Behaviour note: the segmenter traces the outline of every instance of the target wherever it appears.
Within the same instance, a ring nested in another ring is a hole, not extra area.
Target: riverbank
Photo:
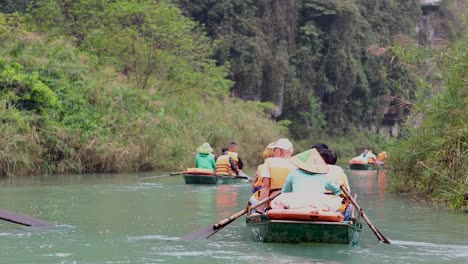
[[[462,37],[458,41],[430,48],[423,49],[414,44],[396,48],[396,54],[400,59],[414,68],[414,72],[419,74],[419,99],[413,108],[413,112],[406,123],[404,129],[404,137],[395,143],[390,151],[391,180],[391,190],[399,192],[408,192],[416,194],[425,199],[446,205],[455,210],[466,211],[468,207],[468,202],[466,196],[468,192],[468,145],[467,141],[468,107],[468,91],[466,82],[468,75],[468,70],[466,66],[468,62],[468,37]]]
[[[193,153],[196,147],[206,141],[211,143],[217,152],[233,140],[239,144],[244,159],[253,162],[261,158],[259,154],[268,143],[286,133],[285,127],[270,120],[267,114],[270,105],[257,102],[246,102],[229,97],[229,92],[232,82],[227,79],[228,70],[210,59],[215,44],[202,34],[194,22],[182,16],[176,8],[162,2],[151,9],[145,10],[140,6],[134,6],[143,15],[158,15],[159,21],[148,21],[149,25],[158,26],[158,31],[141,32],[138,42],[131,39],[138,25],[131,25],[118,36],[114,36],[115,21],[110,16],[102,17],[104,24],[108,24],[109,32],[101,33],[99,39],[94,35],[97,29],[88,28],[86,45],[79,45],[75,37],[58,30],[69,30],[58,25],[51,26],[50,32],[42,32],[38,24],[44,17],[53,14],[40,13],[28,18],[17,14],[0,14],[0,79],[0,176],[12,176],[65,173],[118,172],[147,171],[158,169],[180,169],[193,163]],[[169,39],[183,34],[183,44],[176,47],[169,46],[155,50],[151,45],[138,47],[139,52],[157,53],[151,61],[144,61],[143,54],[118,54],[119,49],[130,49],[139,43],[152,44],[155,36],[160,30],[164,30]]]

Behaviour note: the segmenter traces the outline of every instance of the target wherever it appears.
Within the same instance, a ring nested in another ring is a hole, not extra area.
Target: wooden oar
[[[180,240],[197,240],[206,239],[210,237],[223,228],[247,212],[247,209],[244,209],[229,217],[222,220],[214,225],[199,229],[189,234],[182,236]],[[254,209],[272,200],[276,197],[282,193],[280,192],[277,193],[262,200],[258,203],[249,209]]]
[[[139,183],[144,180],[151,179],[155,179],[164,177],[180,175],[184,173],[185,172],[174,172],[167,174],[163,175],[153,176],[140,178],[137,182],[138,183]]]
[[[0,220],[4,220],[10,222],[26,226],[40,227],[53,226],[55,225],[50,223],[49,222],[31,217],[24,215],[4,210],[0,210]]]
[[[357,203],[357,202],[343,184],[340,187],[343,192],[355,207],[358,211],[361,216],[362,214],[363,219],[365,220],[369,227],[371,229],[378,239],[380,241],[387,244],[391,244],[389,240],[374,226],[363,210]]]

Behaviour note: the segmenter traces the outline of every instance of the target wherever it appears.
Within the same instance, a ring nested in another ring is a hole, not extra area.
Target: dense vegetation
[[[350,134],[357,129],[377,131],[383,120],[386,107],[394,100],[409,100],[414,98],[413,82],[405,67],[395,67],[390,58],[382,56],[382,50],[392,44],[393,37],[399,34],[414,34],[414,29],[421,13],[420,0],[397,1],[375,0],[294,0],[288,1],[272,0],[256,1],[234,0],[177,0],[181,8],[196,20],[206,25],[210,37],[223,39],[222,43],[217,49],[216,58],[220,64],[230,63],[231,67],[231,77],[235,82],[233,90],[236,95],[242,98],[274,102],[278,108],[273,115],[282,119],[292,120],[290,131],[294,137],[299,139],[316,138],[317,133],[324,133],[336,135]]]
[[[227,95],[233,82],[227,79],[228,70],[223,66],[217,66],[211,58],[215,45],[193,21],[181,15],[179,9],[165,1],[36,1],[29,13],[0,14],[0,175],[21,175],[38,173],[134,171],[191,166],[195,147],[207,140],[218,149],[233,140],[239,142],[244,158],[254,164],[265,145],[280,135],[282,128],[267,118],[263,112],[270,105],[234,100]],[[28,1],[9,3],[11,7]]]
[[[468,38],[464,37],[452,44],[446,44],[430,49],[423,49],[408,41],[404,45],[395,47],[392,51],[405,62],[413,66],[415,72],[419,73],[419,85],[418,102],[413,108],[413,112],[406,124],[404,137],[397,142],[391,151],[392,159],[392,183],[395,190],[410,192],[430,197],[432,200],[449,202],[453,209],[468,210],[468,74]]]
[[[251,164],[257,164],[264,146],[288,131],[296,140],[298,151],[316,142],[327,142],[342,157],[352,157],[360,147],[376,146],[387,140],[375,134],[391,107],[395,118],[400,120],[412,106],[413,112],[403,131],[403,139],[394,146],[391,156],[395,169],[393,187],[398,190],[412,191],[451,201],[454,208],[466,206],[462,195],[467,191],[466,116],[466,38],[437,50],[422,50],[400,34],[412,35],[421,13],[420,1],[352,0],[198,0],[101,0],[0,0],[0,175],[20,175],[46,173],[114,172],[180,168],[191,165],[195,147],[207,140],[217,149],[232,141],[238,141],[243,158]],[[421,72],[423,66],[437,72]],[[271,116],[282,122],[272,122]],[[463,34],[452,34],[454,39]],[[247,102],[234,97],[252,100]]]

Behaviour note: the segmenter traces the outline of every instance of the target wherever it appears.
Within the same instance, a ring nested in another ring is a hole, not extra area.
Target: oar
[[[340,187],[342,191],[346,194],[347,197],[355,207],[361,215],[380,242],[381,241],[387,244],[391,244],[389,240],[374,226],[363,210],[357,203],[357,202],[343,184]]]
[[[223,228],[247,212],[247,209],[244,209],[229,217],[222,220],[214,225],[199,229],[189,234],[182,236],[180,240],[197,240],[206,239],[210,237]],[[282,193],[279,192],[260,201],[255,205],[249,208],[254,209],[272,200],[276,197]]]
[[[167,174],[163,175],[153,176],[140,178],[137,182],[138,183],[139,183],[144,180],[151,179],[155,179],[164,177],[180,175],[184,173],[185,172],[174,172]]]
[[[38,219],[24,215],[4,210],[0,210],[0,220],[4,220],[10,222],[26,226],[42,227],[49,226],[54,226],[54,224],[48,222],[43,220]]]

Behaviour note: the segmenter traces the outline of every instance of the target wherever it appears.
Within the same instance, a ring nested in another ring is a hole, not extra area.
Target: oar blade
[[[10,222],[26,226],[41,227],[46,227],[53,226],[55,225],[46,221],[34,218],[29,216],[16,213],[4,210],[0,210],[0,220],[4,220]]]
[[[210,227],[205,227],[197,230],[189,234],[183,236],[179,239],[182,240],[188,241],[195,240],[201,240],[206,239],[210,237],[223,228],[221,227],[217,229],[214,229],[213,226],[208,226]]]

